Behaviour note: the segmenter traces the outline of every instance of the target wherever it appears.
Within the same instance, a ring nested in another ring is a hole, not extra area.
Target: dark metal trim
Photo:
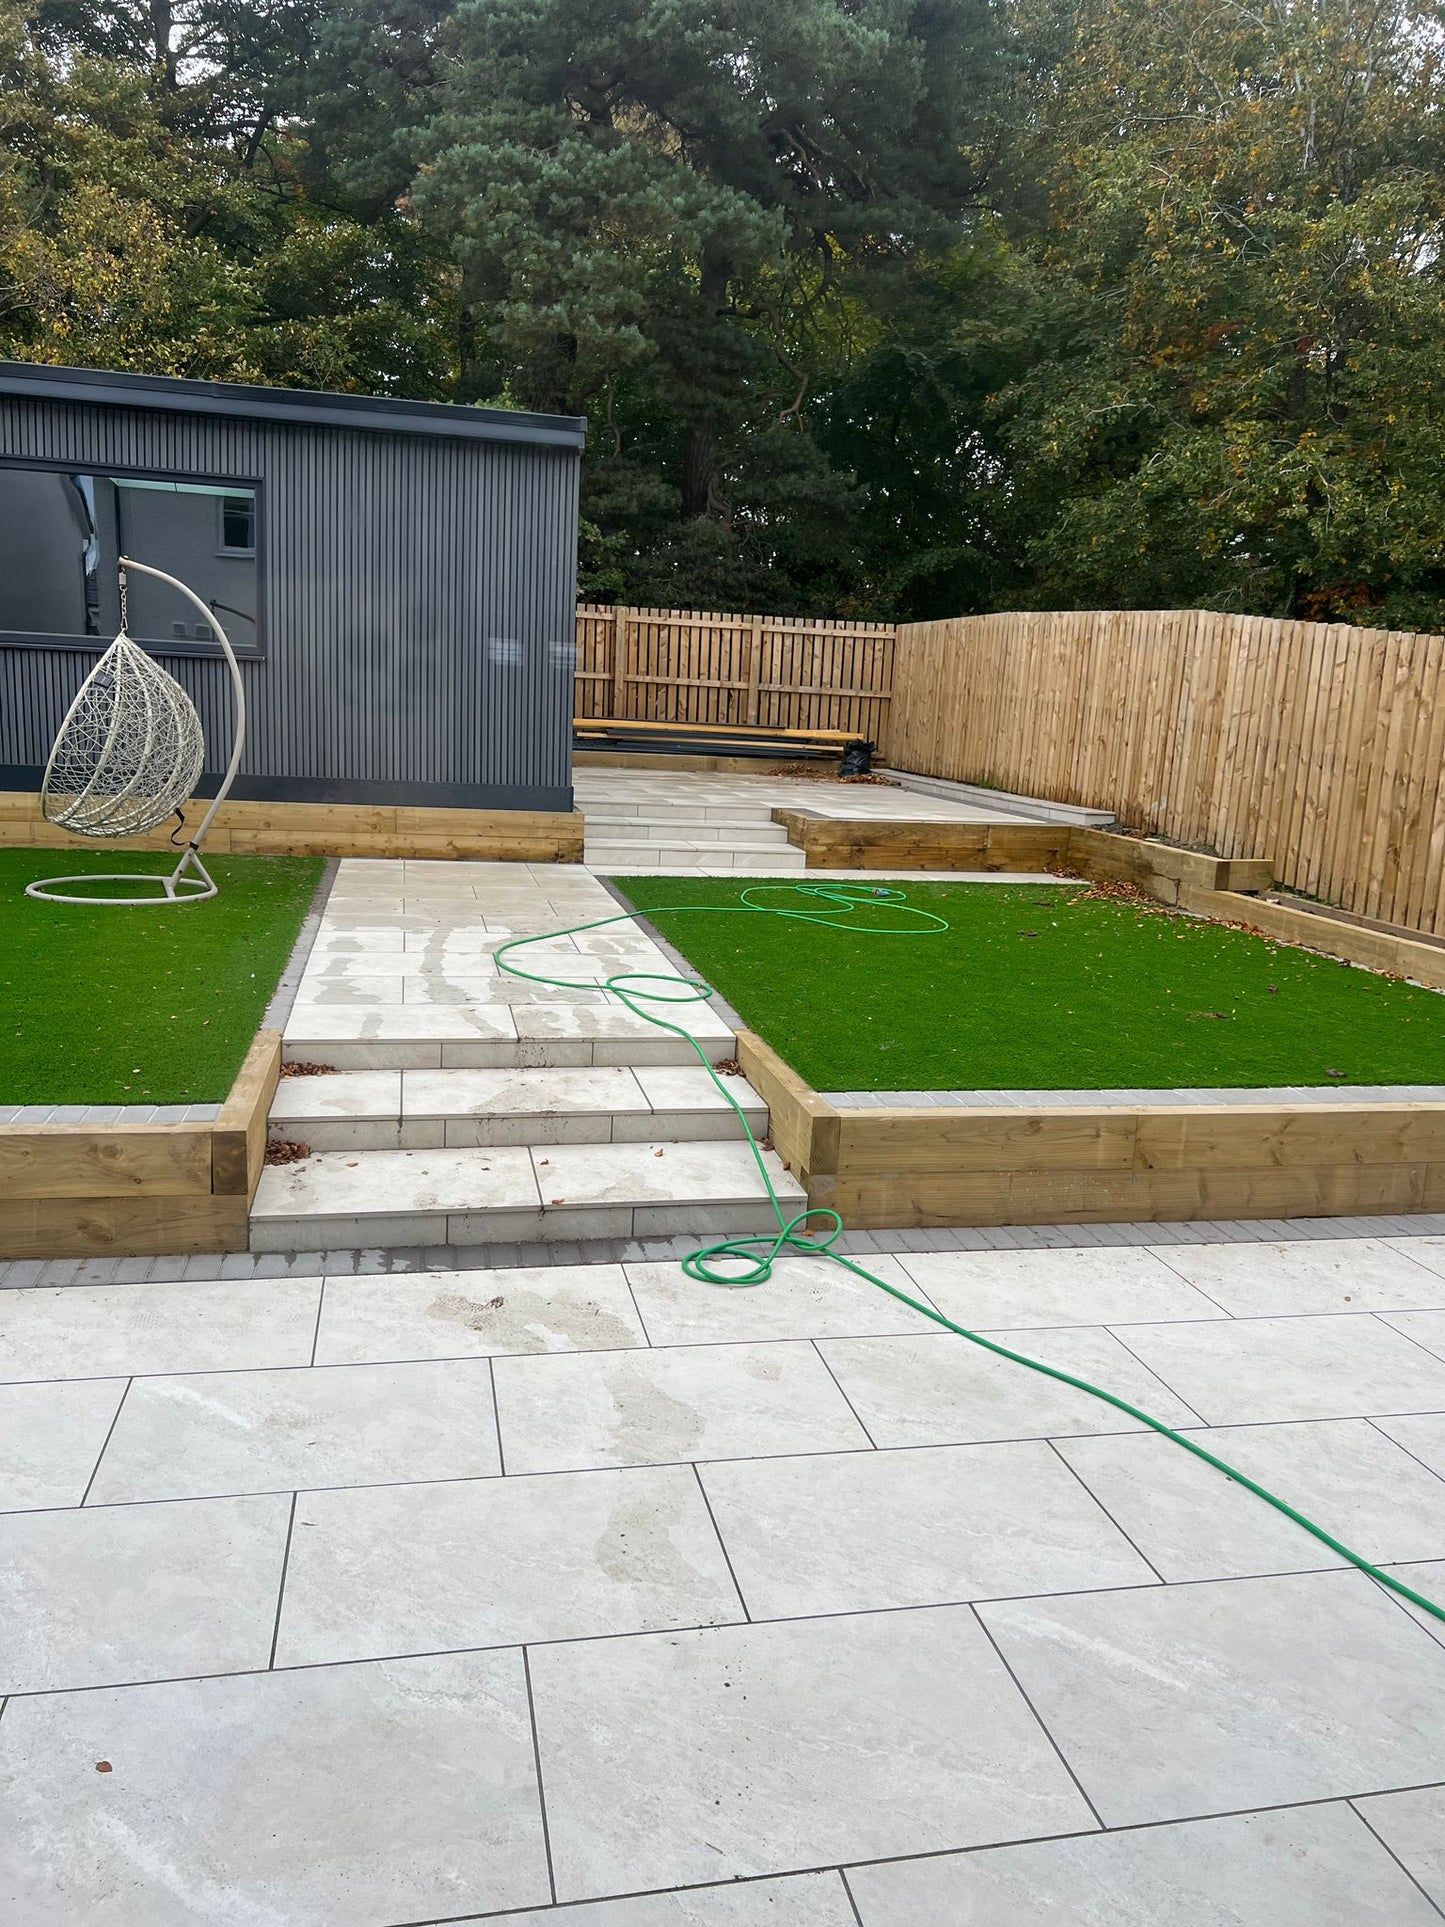
[[[326,426],[342,429],[500,441],[580,450],[586,442],[586,419],[470,406],[176,378],[0,360],[0,395],[28,398]]]
[[[572,787],[547,787],[501,784],[447,784],[276,776],[241,776],[237,777],[230,795],[238,800],[347,804],[550,812],[570,814],[574,808]],[[41,766],[0,765],[0,790],[38,793],[44,773]],[[197,793],[201,797],[213,796],[220,772],[206,770],[202,775]]]
[[[0,650],[18,649],[101,655],[114,639],[110,637],[0,631]],[[225,660],[219,644],[195,640],[188,642],[179,638],[162,641],[145,637],[132,637],[133,641],[148,654],[159,660],[173,658]],[[232,638],[236,658],[242,662],[266,662],[268,658],[265,648],[237,642]]]

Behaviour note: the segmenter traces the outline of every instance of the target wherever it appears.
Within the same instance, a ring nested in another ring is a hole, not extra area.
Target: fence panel
[[[738,614],[583,605],[577,613],[576,714],[597,718],[847,730],[879,742],[885,759],[903,769],[1113,810],[1127,825],[1224,854],[1272,856],[1281,881],[1352,911],[1432,933],[1445,931],[1445,638],[1202,612],[1010,612],[903,626]]]
[[[900,626],[882,752],[898,768],[1113,810],[1132,827],[1230,855],[1271,856],[1281,881],[1352,911],[1430,933],[1445,933],[1445,638],[1192,611],[1001,614]]]
[[[578,608],[575,714],[588,718],[845,730],[877,741],[886,722],[892,687],[896,629],[890,624],[584,604]]]

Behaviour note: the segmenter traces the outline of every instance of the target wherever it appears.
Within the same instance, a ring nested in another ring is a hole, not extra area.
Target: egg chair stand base
[[[141,873],[82,873],[33,881],[25,887],[25,895],[52,902],[93,905],[110,904],[133,906],[201,901],[218,895],[218,887],[203,865],[196,847],[187,847],[174,871],[168,875]],[[147,886],[141,895],[92,894],[84,885],[127,883]]]

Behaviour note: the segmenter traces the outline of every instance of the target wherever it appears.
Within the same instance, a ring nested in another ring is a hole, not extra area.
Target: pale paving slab
[[[1386,1241],[1392,1249],[1414,1256],[1418,1263],[1445,1276],[1445,1238],[1434,1236],[1412,1236],[1407,1238],[1393,1238]]]
[[[329,1278],[326,1282],[317,1340],[317,1365],[396,1360],[638,1347],[648,1343],[622,1269],[614,1264],[439,1272]]]
[[[508,1472],[534,1472],[810,1451],[868,1449],[867,1438],[813,1347],[800,1342],[752,1345],[677,1347],[645,1351],[497,1358],[494,1368],[504,1463]]]
[[[651,1107],[631,1069],[618,1066],[588,1066],[553,1070],[500,1069],[496,1070],[421,1070],[405,1072],[402,1084],[402,1115],[408,1120],[431,1117],[479,1118],[496,1113],[526,1117],[530,1124],[551,1114],[629,1112],[649,1116]]]
[[[537,1160],[537,1179],[543,1204],[579,1206],[617,1204],[668,1205],[683,1199],[700,1204],[750,1202],[766,1195],[751,1147],[743,1142],[709,1140],[698,1143],[641,1141],[622,1145],[557,1145]],[[802,1188],[771,1154],[765,1154],[775,1189],[784,1202],[805,1200]]]
[[[1445,1612],[1445,1560],[1437,1561],[1398,1563],[1381,1569]],[[1414,1602],[1392,1592],[1391,1597],[1433,1637],[1445,1646],[1445,1621],[1435,1614],[1426,1611]]]
[[[303,981],[286,1023],[294,1030],[310,1024],[326,1024],[335,1010],[354,1009],[398,1013],[404,1009],[406,1001],[400,981],[389,977],[372,975],[344,978],[339,976],[327,979],[309,978]],[[468,1003],[492,1002],[486,998],[478,996],[466,999]]]
[[[1139,1321],[1218,1318],[1225,1315],[1220,1306],[1185,1282],[1159,1257],[1148,1250],[1124,1247],[1116,1250],[1088,1249],[904,1254],[899,1262],[946,1316],[974,1330],[1116,1324]]]
[[[319,1277],[230,1282],[131,1283],[125,1286],[78,1286],[0,1291],[0,1379],[12,1381],[212,1369],[305,1365],[310,1358],[321,1288]]]
[[[1445,1359],[1445,1311],[1389,1312],[1383,1315],[1383,1321],[1435,1356]]]
[[[514,978],[488,980],[462,974],[451,976],[430,975],[409,980],[404,987],[403,1006],[408,1010],[419,1006],[462,1007],[488,1000],[511,1007],[515,1015],[543,1008],[604,1010],[613,1007],[599,979],[588,979],[585,973],[569,972],[569,982],[544,986],[524,983]]]
[[[392,1927],[392,1923],[547,1903],[549,1888],[522,1657],[517,1652],[495,1652],[57,1696],[11,1703],[0,1726],[0,1914],[25,1927],[72,1927],[83,1919],[124,1927]]]
[[[1445,1365],[1378,1318],[1363,1314],[1248,1319],[1192,1324],[1130,1326],[1125,1334],[1129,1347],[1211,1425],[1246,1424],[1259,1421],[1364,1416],[1445,1409]]]
[[[819,1341],[819,1349],[875,1443],[881,1447],[963,1443],[1138,1430],[1142,1424],[1090,1395],[994,1355],[946,1332],[924,1335]],[[1106,1331],[1080,1327],[1058,1330],[995,1333],[999,1343],[1097,1384],[1171,1425],[1189,1425],[1199,1417]]]
[[[361,927],[341,928],[337,917],[331,915],[328,903],[328,912],[314,940],[308,960],[308,966],[322,957],[400,953],[407,947],[404,932],[382,926],[371,928]]]
[[[1362,1574],[1349,1570],[982,1605],[977,1609],[1107,1826],[1120,1826],[1434,1782],[1445,1776],[1445,1651]]]
[[[687,1277],[675,1262],[627,1263],[624,1268],[652,1344],[661,1345],[883,1334],[935,1329],[926,1317],[837,1265],[787,1252],[774,1261],[771,1278],[761,1287],[735,1288],[702,1285]],[[919,1294],[897,1257],[869,1255],[866,1267],[916,1298]],[[745,1267],[720,1261],[721,1270],[741,1272]]]
[[[1436,1786],[1360,1799],[1353,1803],[1440,1909],[1445,1910],[1445,1786]]]
[[[514,1042],[516,1033],[508,1005],[472,1005],[464,1009],[440,1009],[408,1011],[399,1001],[383,1011],[327,1009],[322,1016],[302,1004],[292,1013],[285,1030],[286,1043],[309,1035],[341,1041],[404,1040],[451,1042]],[[321,1030],[313,1028],[318,1021],[325,1026]]]
[[[1159,1435],[1135,1435],[1060,1441],[1058,1450],[1167,1582],[1331,1568],[1344,1563],[1325,1546],[1240,1486]],[[1281,1497],[1373,1563],[1445,1557],[1445,1483],[1363,1419],[1217,1428],[1189,1433],[1199,1444]]]
[[[321,981],[344,981],[359,978],[381,981],[421,974],[427,970],[428,963],[424,953],[408,952],[399,947],[380,952],[334,952],[324,941],[314,949],[302,978],[302,987]]]
[[[1445,1413],[1382,1418],[1375,1421],[1376,1427],[1445,1481]]]
[[[490,1373],[485,1359],[147,1378],[132,1386],[97,1471],[88,1503],[98,1504],[414,1480],[491,1477],[500,1473]]]
[[[317,1154],[301,1163],[264,1169],[252,1207],[253,1223],[315,1214],[361,1219],[414,1212],[440,1214],[485,1208],[522,1211],[537,1209],[539,1201],[531,1156],[523,1146],[468,1149],[376,1151],[361,1157],[342,1152]]]
[[[487,983],[485,997],[477,997],[478,1001],[507,1006],[561,1004],[601,1008],[610,1005],[609,993],[601,987],[584,987],[576,985],[526,983],[504,974]],[[443,986],[432,980],[418,980],[415,993],[409,988],[403,998],[403,1008],[410,1009],[418,1005],[466,1005],[472,1001],[475,994],[470,983],[459,978]]]
[[[1438,1927],[1438,1914],[1349,1806],[1341,1803],[1162,1826],[850,1869],[848,1879],[864,1927],[1091,1927]]]
[[[761,1619],[944,1604],[982,1598],[1156,1583],[1155,1574],[1044,1441],[730,1462],[698,1468],[750,1616]]]
[[[33,1508],[80,1505],[125,1389],[125,1379],[89,1379],[0,1386],[0,1512]]]
[[[298,1502],[276,1660],[283,1665],[508,1644],[525,1640],[581,1638],[741,1620],[744,1614],[692,1468],[672,1466],[501,1480],[368,1488],[303,1494]]]
[[[0,1693],[26,1693],[267,1666],[290,1513],[289,1494],[176,1504],[20,1513],[0,1517],[0,1570],[4,1575],[4,1609],[0,1616]]]
[[[1233,1314],[1242,1317],[1357,1311],[1380,1311],[1445,1306],[1445,1276],[1437,1275],[1410,1255],[1421,1240],[1390,1244],[1372,1238],[1167,1247],[1167,1262],[1176,1272]]]
[[[623,1891],[827,1866],[848,1859],[923,1852],[1090,1827],[1092,1817],[968,1608],[946,1608],[539,1647],[531,1655],[533,1693],[559,1901]]]
[[[657,1026],[625,1006],[613,1003],[602,1009],[539,1005],[532,1007],[517,1006],[513,1011],[517,1036],[524,1039],[579,1038],[648,1041],[658,1038]],[[671,1004],[665,1013],[670,1021],[700,1041],[732,1041],[733,1031],[705,1001]],[[600,965],[597,974],[603,978],[611,972]]]
[[[396,1070],[338,1072],[332,1075],[282,1078],[268,1113],[273,1125],[289,1124],[294,1119],[352,1121],[398,1121],[402,1110],[402,1073]]]
[[[495,1067],[517,1062],[519,1051],[509,1005],[454,1007],[393,1005],[375,1008],[297,1004],[286,1021],[282,1056],[291,1061],[324,1062],[338,1069],[423,1068],[446,1064],[461,1067]]]
[[[838,1873],[830,1872],[762,1880],[574,1906],[561,1915],[552,1910],[510,1916],[509,1927],[635,1927],[856,1927],[856,1917]]]

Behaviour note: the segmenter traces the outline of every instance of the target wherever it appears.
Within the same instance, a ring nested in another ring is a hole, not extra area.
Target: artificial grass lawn
[[[896,920],[889,903],[854,912],[856,928],[823,928],[772,917],[661,912],[659,905],[735,905],[748,879],[618,878],[614,883],[768,1043],[818,1090],[1159,1088],[1445,1082],[1445,996],[1217,925],[1087,897],[1085,887],[877,881],[950,922],[943,936],[864,936],[866,924]],[[752,885],[764,902],[803,907],[787,885]]]
[[[179,1104],[219,1102],[227,1095],[291,951],[323,868],[319,858],[206,857],[219,888],[217,898],[191,905],[104,908],[43,902],[24,896],[24,885],[39,877],[117,870],[169,873],[176,857],[126,851],[0,849],[0,1104]]]

